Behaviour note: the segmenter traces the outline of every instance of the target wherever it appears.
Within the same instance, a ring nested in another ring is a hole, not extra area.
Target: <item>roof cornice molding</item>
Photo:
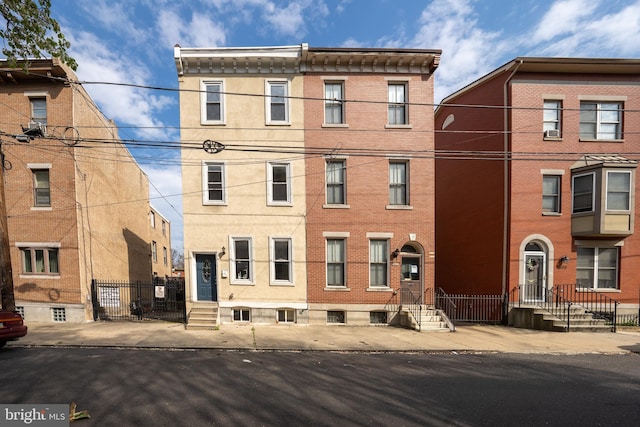
[[[310,72],[335,73],[432,74],[439,65],[441,50],[401,49],[390,49],[310,48],[305,43],[294,46],[223,48],[182,48],[177,45],[174,49],[174,57],[178,75],[193,74],[294,74]]]

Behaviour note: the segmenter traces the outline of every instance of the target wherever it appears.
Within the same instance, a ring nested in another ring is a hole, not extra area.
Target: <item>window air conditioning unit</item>
[[[560,130],[556,129],[549,129],[544,131],[544,137],[549,138],[559,138],[560,136]]]
[[[34,121],[30,121],[27,127],[22,126],[23,134],[27,136],[32,138],[37,136],[40,137],[46,137],[46,125],[39,122]]]

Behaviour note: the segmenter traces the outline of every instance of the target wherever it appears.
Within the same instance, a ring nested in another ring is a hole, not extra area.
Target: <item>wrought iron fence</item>
[[[442,288],[438,288],[435,293],[435,307],[445,313],[454,324],[467,323],[501,324],[504,318],[503,313],[504,296],[500,295],[477,295],[447,294]]]
[[[132,282],[97,280],[92,280],[93,320],[133,320],[154,319],[177,322],[186,323],[185,288],[184,278],[165,278],[154,280],[154,283]]]

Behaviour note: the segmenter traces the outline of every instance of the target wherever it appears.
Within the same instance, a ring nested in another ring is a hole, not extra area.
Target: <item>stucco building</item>
[[[119,139],[115,125],[104,117],[81,85],[69,83],[78,80],[71,69],[54,60],[31,60],[28,74],[1,64],[0,97],[2,148],[5,158],[4,180],[9,239],[16,305],[30,321],[84,321],[92,317],[91,282],[93,278],[127,281],[151,280],[151,272],[148,179]],[[26,133],[38,133],[42,133],[32,139],[15,138]]]

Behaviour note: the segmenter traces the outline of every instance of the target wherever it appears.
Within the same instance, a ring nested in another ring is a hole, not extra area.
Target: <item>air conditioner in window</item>
[[[27,136],[32,138],[37,136],[40,137],[46,137],[46,125],[39,122],[34,121],[30,121],[27,127],[22,126],[23,134]]]
[[[549,138],[559,138],[560,136],[560,130],[556,129],[549,129],[544,131],[544,137]]]

